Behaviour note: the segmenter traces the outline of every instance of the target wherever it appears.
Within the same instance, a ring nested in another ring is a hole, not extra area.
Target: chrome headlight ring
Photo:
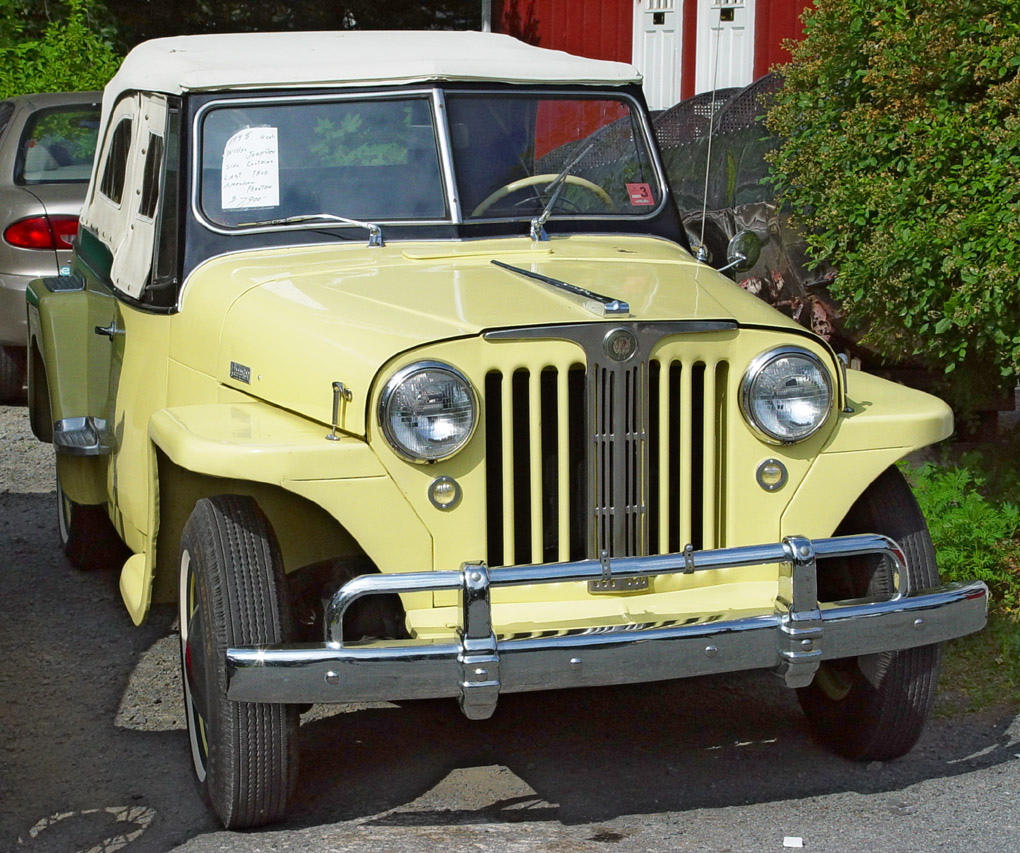
[[[825,423],[832,408],[833,394],[832,378],[820,359],[812,353],[799,347],[787,346],[767,351],[756,358],[745,373],[741,383],[740,402],[741,411],[748,424],[767,442],[775,444],[791,444],[805,439],[817,432]]]
[[[478,420],[477,396],[471,384],[463,374],[451,366],[440,362],[422,361],[402,367],[386,382],[379,400],[378,419],[382,432],[390,446],[403,458],[416,463],[429,463],[450,457],[460,450],[471,438]]]

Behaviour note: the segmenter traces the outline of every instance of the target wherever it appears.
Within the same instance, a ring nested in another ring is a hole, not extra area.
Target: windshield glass
[[[432,93],[219,101],[201,111],[197,204],[209,223],[229,228],[275,227],[330,228],[369,223],[533,220],[651,216],[657,211],[664,195],[647,146],[637,104],[622,94],[446,91],[447,128],[436,131]],[[444,180],[442,151],[448,151],[453,177]],[[456,180],[456,203],[450,204],[447,191]]]
[[[559,96],[530,93],[449,93],[447,99],[458,188],[465,219],[537,217],[548,209],[552,218],[568,216],[645,216],[655,211],[662,199],[661,188],[647,148],[636,107],[629,99],[604,96],[580,98],[575,94]]]
[[[222,226],[243,226],[296,217],[330,216],[364,220],[442,220],[448,218],[430,102],[426,94],[417,97],[340,100],[305,100],[217,105],[203,114],[201,121],[201,170],[198,204],[208,220]]]

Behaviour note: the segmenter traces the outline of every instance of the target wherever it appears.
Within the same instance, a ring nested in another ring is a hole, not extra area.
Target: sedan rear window
[[[59,108],[39,111],[29,119],[23,133],[15,168],[14,182],[21,184],[85,182],[89,180],[96,148],[101,106],[89,104],[67,108]]]

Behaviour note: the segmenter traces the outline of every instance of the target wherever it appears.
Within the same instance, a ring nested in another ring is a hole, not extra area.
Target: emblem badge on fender
[[[232,361],[231,360],[229,374],[232,379],[250,384],[251,368]]]

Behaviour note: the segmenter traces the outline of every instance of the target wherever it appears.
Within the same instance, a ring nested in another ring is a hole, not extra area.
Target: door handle
[[[117,327],[115,320],[112,320],[109,325],[105,327],[101,326],[94,326],[94,333],[98,335],[105,335],[112,341],[117,334],[124,334],[124,330]]]

